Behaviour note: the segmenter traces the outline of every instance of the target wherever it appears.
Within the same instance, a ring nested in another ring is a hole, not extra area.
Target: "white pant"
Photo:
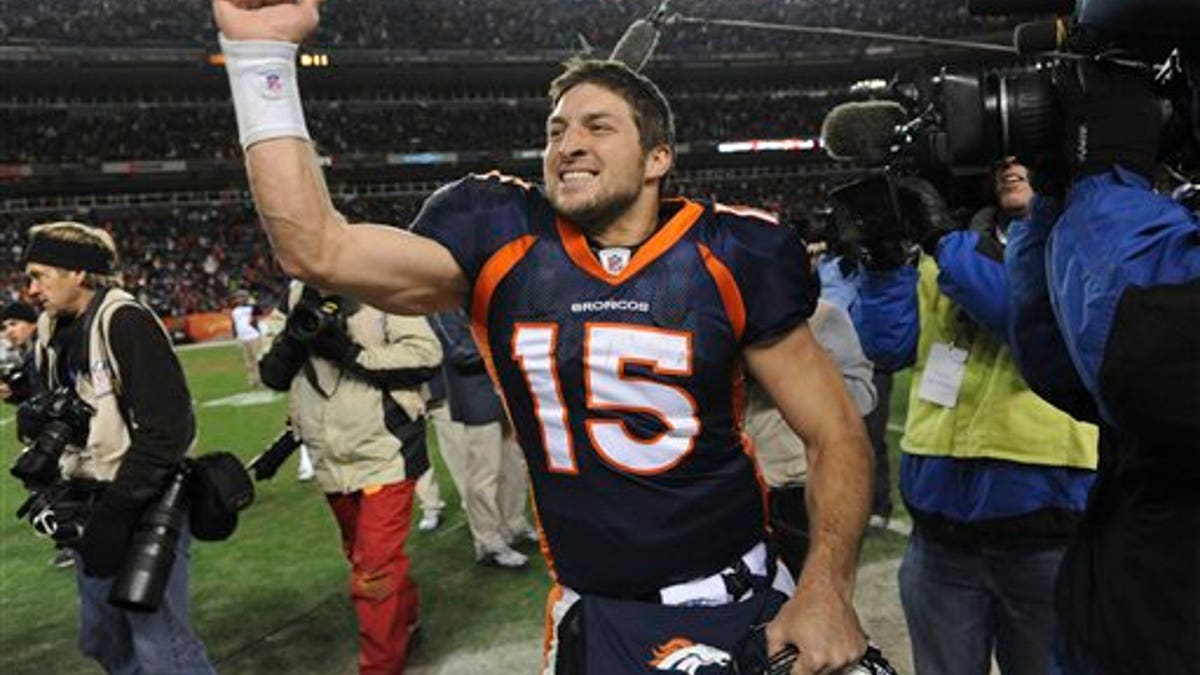
[[[442,456],[462,497],[464,509],[477,553],[494,552],[502,548],[512,539],[520,536],[531,529],[525,514],[528,495],[527,469],[519,447],[513,438],[504,438],[500,422],[478,425],[465,425],[451,420],[447,406],[442,405],[430,411]]]
[[[415,487],[415,493],[420,508],[423,513],[438,513],[445,507],[445,503],[441,497],[439,486],[435,477],[434,462],[430,459],[428,469],[419,478]]]

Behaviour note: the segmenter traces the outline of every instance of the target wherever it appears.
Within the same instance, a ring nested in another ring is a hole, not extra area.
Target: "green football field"
[[[315,484],[296,482],[294,459],[282,468],[274,481],[257,484],[255,503],[243,513],[235,536],[223,543],[194,542],[191,551],[191,620],[221,674],[294,673],[333,675],[355,672],[356,633],[347,588],[347,565],[341,554],[336,526]],[[452,654],[483,651],[516,643],[537,643],[541,636],[544,599],[549,582],[542,556],[531,550],[531,566],[518,572],[477,566],[454,487],[438,458],[437,469],[446,509],[440,529],[430,533],[412,532],[407,547],[421,594],[422,637],[410,661],[413,666],[438,664]],[[80,655],[76,646],[75,572],[49,566],[53,546],[12,515],[26,496],[20,483],[6,474],[0,477],[0,671],[8,675],[62,675],[100,672],[97,666]],[[200,428],[199,451],[230,450],[247,460],[262,450],[283,427],[284,397],[248,390],[239,355],[233,345],[182,351]],[[898,556],[905,541],[900,534],[872,531],[864,541],[863,563]],[[0,409],[0,459],[7,468],[18,451],[11,406]],[[907,391],[907,378],[898,378],[894,387],[892,429],[903,421],[903,393]],[[891,431],[893,450],[897,434]]]

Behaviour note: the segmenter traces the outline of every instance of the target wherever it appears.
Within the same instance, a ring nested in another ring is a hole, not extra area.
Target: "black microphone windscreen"
[[[631,69],[639,72],[651,56],[659,38],[660,31],[651,21],[644,19],[638,19],[631,24],[614,48],[609,58],[610,60],[622,62]]]
[[[1024,14],[1032,13],[1040,14],[1068,15],[1073,13],[1076,5],[1075,0],[967,0],[968,13],[974,16]]]
[[[905,123],[907,115],[903,106],[893,101],[867,101],[844,103],[834,107],[824,119],[821,131],[822,144],[829,156],[836,160],[861,162],[873,165],[883,163],[887,158],[896,139],[897,128]]]
[[[1062,44],[1066,36],[1065,24],[1059,19],[1052,19],[1042,21],[1028,22],[1020,24],[1014,29],[1014,45],[1019,55],[1029,55],[1056,51]]]

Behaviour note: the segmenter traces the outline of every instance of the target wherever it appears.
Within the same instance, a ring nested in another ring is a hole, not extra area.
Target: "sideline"
[[[221,347],[232,346],[236,345],[237,341],[232,338],[222,338],[222,339],[203,342],[175,345],[175,351],[179,352],[192,351],[196,351]]]

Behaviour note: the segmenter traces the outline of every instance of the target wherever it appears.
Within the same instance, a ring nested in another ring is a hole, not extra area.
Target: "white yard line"
[[[236,345],[236,340],[231,338],[225,339],[178,345],[175,346],[175,350],[179,352],[201,350]]]

